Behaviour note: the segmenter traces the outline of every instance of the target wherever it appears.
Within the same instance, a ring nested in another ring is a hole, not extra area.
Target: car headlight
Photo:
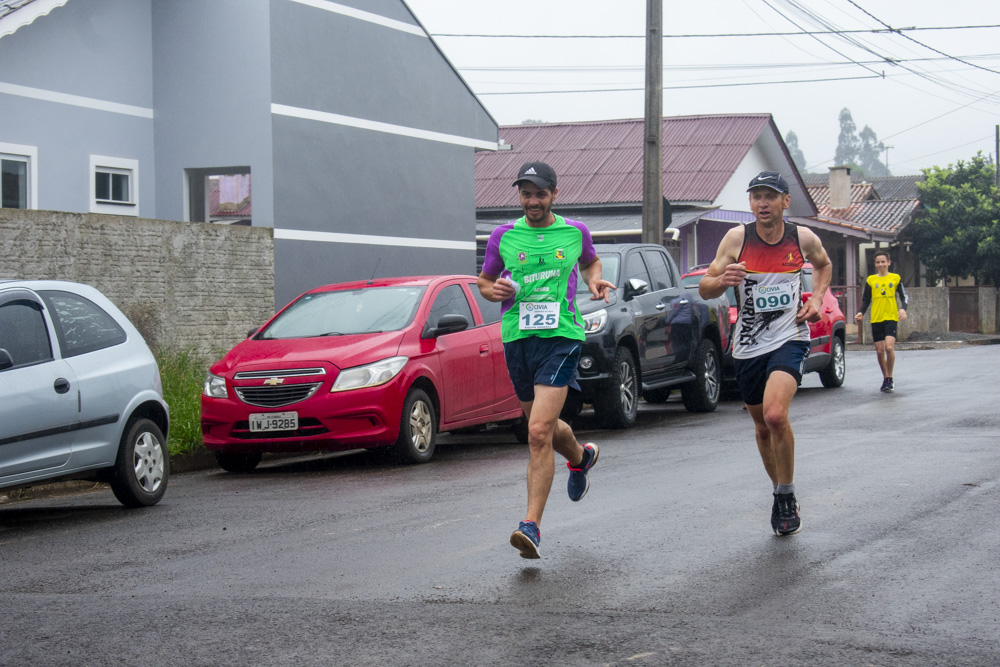
[[[588,314],[584,316],[585,334],[597,333],[603,330],[607,321],[607,309],[601,309],[601,310]]]
[[[401,371],[409,360],[407,356],[397,356],[366,365],[346,369],[340,372],[330,391],[333,392],[344,391],[380,385],[389,381]]]
[[[204,396],[214,398],[228,398],[225,378],[216,375],[209,372],[206,376],[203,393]]]

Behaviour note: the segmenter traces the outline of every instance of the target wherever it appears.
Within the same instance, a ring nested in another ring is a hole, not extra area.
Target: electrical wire
[[[981,29],[1000,28],[1000,24],[981,25],[919,27],[872,29],[777,32],[682,34],[664,34],[663,39],[714,38],[794,36],[802,36],[832,34],[882,34],[893,33],[900,34],[911,31],[935,31]],[[645,39],[647,35],[535,35],[513,34],[457,33],[431,33],[431,37],[460,38],[537,39]]]

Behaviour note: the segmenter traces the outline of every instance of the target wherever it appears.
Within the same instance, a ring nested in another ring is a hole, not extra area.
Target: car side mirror
[[[248,339],[252,337],[259,331],[259,327],[257,327],[249,330],[246,336]]]
[[[14,363],[12,358],[10,354],[6,349],[0,348],[0,371],[13,367]]]
[[[625,282],[625,300],[629,300],[637,296],[647,293],[649,290],[649,284],[644,280],[637,278],[631,278]]]
[[[441,335],[462,331],[470,327],[470,321],[463,315],[457,314],[446,314],[439,319],[436,327],[426,325],[422,333],[422,338],[435,338]]]

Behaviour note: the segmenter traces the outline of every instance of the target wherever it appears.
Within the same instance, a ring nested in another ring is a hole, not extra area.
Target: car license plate
[[[298,417],[297,412],[276,412],[274,413],[254,413],[249,416],[250,432],[286,431],[298,429]]]

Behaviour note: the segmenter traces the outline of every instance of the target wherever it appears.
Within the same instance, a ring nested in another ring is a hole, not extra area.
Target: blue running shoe
[[[536,559],[540,558],[539,546],[540,542],[540,531],[537,525],[534,521],[521,521],[518,528],[511,536],[510,541],[511,545],[518,549],[522,558],[532,559]]]
[[[570,471],[567,488],[570,500],[575,501],[581,500],[586,494],[589,489],[589,483],[588,472],[598,460],[599,454],[599,449],[597,445],[593,443],[588,443],[583,446],[584,451],[584,455],[579,467],[573,467],[567,460],[567,466]]]

